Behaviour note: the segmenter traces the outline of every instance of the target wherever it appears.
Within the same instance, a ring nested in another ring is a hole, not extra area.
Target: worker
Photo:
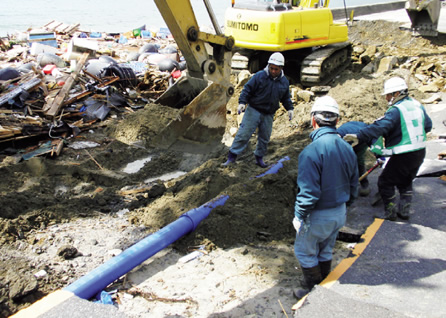
[[[409,96],[407,83],[401,77],[393,77],[385,81],[383,95],[390,106],[383,116],[356,134],[348,134],[343,138],[352,142],[353,147],[356,143],[370,142],[373,138],[384,139],[386,145],[381,148],[381,154],[390,157],[378,179],[378,190],[384,205],[384,215],[377,215],[377,217],[392,221],[396,220],[397,216],[404,220],[409,220],[413,191],[412,183],[425,157],[426,151],[426,133],[432,129],[432,121],[422,104]],[[397,207],[395,186],[399,192],[399,201]],[[376,142],[373,152],[377,153],[379,149]]]
[[[365,160],[365,156],[367,152],[369,147],[367,143],[363,142],[364,143],[357,144],[353,149],[356,155],[359,175],[360,178],[366,171]],[[366,123],[359,121],[351,121],[343,124],[337,129],[339,136],[343,137],[347,134],[356,134],[363,128],[367,127]],[[359,194],[361,196],[368,196],[370,193],[369,182],[367,176],[360,181]]]
[[[268,65],[262,70],[256,73],[245,85],[239,97],[239,104],[237,110],[239,114],[245,112],[239,129],[229,150],[227,161],[222,165],[227,166],[235,162],[237,157],[246,147],[253,133],[258,128],[256,149],[254,153],[257,165],[263,168],[268,167],[263,158],[266,153],[272,130],[274,115],[279,106],[280,101],[288,113],[288,119],[292,121],[293,111],[294,108],[290,97],[289,82],[285,76],[283,70],[285,62],[284,56],[280,53],[276,52],[271,55],[268,61]]]
[[[310,135],[312,142],[301,153],[298,158],[298,171],[297,184],[299,189],[295,203],[293,225],[297,233],[294,248],[296,257],[299,262],[307,288],[295,290],[294,295],[299,299],[309,292],[315,285],[320,283],[330,273],[334,246],[339,230],[344,226],[346,219],[346,206],[357,198],[358,176],[357,159],[351,146],[341,138],[337,132],[336,127],[339,117],[339,107],[336,101],[330,96],[325,96],[316,99],[311,110],[311,124],[314,129]]]

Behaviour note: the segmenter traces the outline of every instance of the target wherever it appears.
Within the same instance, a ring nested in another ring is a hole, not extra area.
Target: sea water
[[[157,29],[166,25],[153,0],[32,0],[0,0],[0,36],[4,36],[18,32],[24,32],[31,28],[40,28],[53,20],[70,25],[80,23],[80,30],[90,32],[123,33],[144,26],[148,29]],[[212,26],[209,16],[202,0],[191,0],[199,26]],[[224,25],[224,14],[226,9],[231,6],[231,0],[209,0],[220,26]],[[362,5],[374,3],[393,2],[384,0],[330,0],[330,8]]]

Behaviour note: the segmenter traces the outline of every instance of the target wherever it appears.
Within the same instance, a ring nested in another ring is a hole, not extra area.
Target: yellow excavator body
[[[299,61],[299,67],[305,67],[304,58],[315,50],[306,50],[307,54],[296,51],[307,48],[317,48],[335,44],[348,42],[348,27],[346,23],[334,23],[332,12],[328,7],[329,1],[317,1],[313,0],[303,1],[285,1],[251,0],[236,0],[234,6],[227,9],[225,15],[225,35],[235,38],[235,48],[240,54],[248,58],[246,68],[252,72],[256,71],[264,67],[268,56],[273,52],[283,52],[287,61]],[[338,49],[346,49],[345,55],[349,53],[346,46],[339,46]],[[325,79],[315,79],[313,84],[318,84]],[[346,61],[334,61],[342,63],[348,63],[348,57]],[[338,50],[331,50],[331,54]],[[317,58],[321,60],[321,53]],[[324,72],[323,68],[318,72]],[[331,71],[336,71],[336,67]]]
[[[321,46],[348,41],[348,31],[346,23],[334,23],[332,14],[330,8],[315,8],[299,9],[299,7],[293,7],[289,10],[285,11],[258,11],[247,9],[231,8],[226,11],[225,20],[225,34],[234,37],[236,47],[246,48],[256,50],[262,50],[274,52],[292,50],[309,47]]]

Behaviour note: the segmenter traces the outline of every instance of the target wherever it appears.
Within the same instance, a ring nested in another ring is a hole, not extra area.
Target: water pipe
[[[261,174],[256,176],[256,178],[262,177],[269,174],[273,174],[279,172],[277,171],[283,167],[283,162],[291,159],[287,156],[285,156],[285,157],[281,159],[270,168],[268,170]]]
[[[79,279],[63,289],[68,291],[83,299],[89,299],[94,296],[108,285],[172,243],[190,232],[194,231],[200,222],[206,218],[215,207],[224,205],[229,196],[227,195],[222,195],[206,203],[181,215],[178,219],[155,233],[148,236]]]
[[[114,281],[134,268],[158,252],[185,235],[195,230],[199,223],[206,218],[215,207],[224,205],[229,197],[228,195],[222,195],[206,203],[181,215],[178,219],[155,233],[148,236],[124,251],[63,289],[70,292],[83,299],[90,299]],[[281,159],[265,172],[255,177],[258,178],[270,174],[277,173],[283,166],[284,161],[290,160],[288,156]]]

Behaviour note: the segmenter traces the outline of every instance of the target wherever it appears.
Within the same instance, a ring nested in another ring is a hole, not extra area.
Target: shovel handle
[[[378,161],[376,164],[361,176],[358,181],[360,182],[361,181],[365,178],[374,170],[379,166],[381,166],[381,165]]]

